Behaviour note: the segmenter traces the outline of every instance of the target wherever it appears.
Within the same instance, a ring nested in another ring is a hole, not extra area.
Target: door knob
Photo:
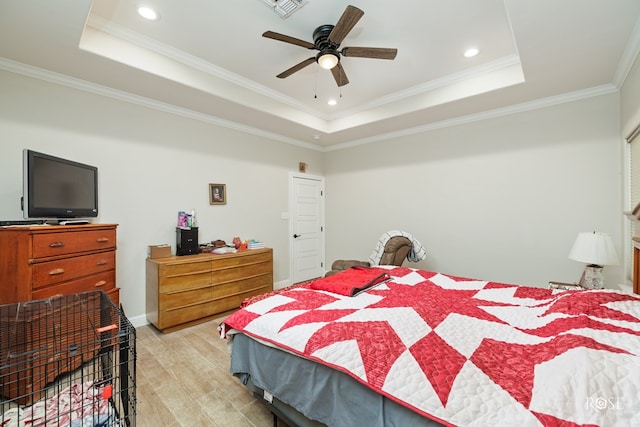
[[[294,234],[293,237],[296,238],[300,237],[302,235],[296,234]]]

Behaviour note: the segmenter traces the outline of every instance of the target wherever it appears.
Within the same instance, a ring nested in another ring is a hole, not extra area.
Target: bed
[[[351,277],[340,287],[340,274],[285,290],[257,298],[227,318],[220,326],[220,333],[232,343],[231,373],[271,404],[275,412],[291,418],[294,425],[433,426],[582,426],[640,426],[640,296],[611,290],[560,291],[477,280],[410,268],[378,266],[367,274],[383,278],[368,284],[356,283],[358,292],[351,292]]]

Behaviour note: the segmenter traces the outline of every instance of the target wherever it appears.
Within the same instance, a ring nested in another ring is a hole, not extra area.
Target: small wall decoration
[[[211,184],[210,182],[209,187],[210,205],[222,205],[226,204],[227,200],[226,188],[226,184]]]

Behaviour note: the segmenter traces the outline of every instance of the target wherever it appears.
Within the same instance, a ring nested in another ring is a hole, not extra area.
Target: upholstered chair
[[[401,266],[412,248],[412,243],[409,238],[402,236],[396,236],[390,238],[386,244],[382,256],[378,265],[388,265]],[[359,266],[370,267],[371,265],[369,261],[347,260],[337,260],[332,263],[331,270],[326,273],[325,277],[329,276],[354,266]]]

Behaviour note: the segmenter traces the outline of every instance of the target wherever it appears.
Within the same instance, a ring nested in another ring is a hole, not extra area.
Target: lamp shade
[[[317,57],[317,63],[323,68],[328,70],[333,68],[337,65],[339,61],[338,57],[334,51],[328,50],[330,51],[322,51]]]
[[[610,234],[597,232],[580,232],[578,235],[568,257],[576,261],[599,266],[619,264],[618,258]]]

